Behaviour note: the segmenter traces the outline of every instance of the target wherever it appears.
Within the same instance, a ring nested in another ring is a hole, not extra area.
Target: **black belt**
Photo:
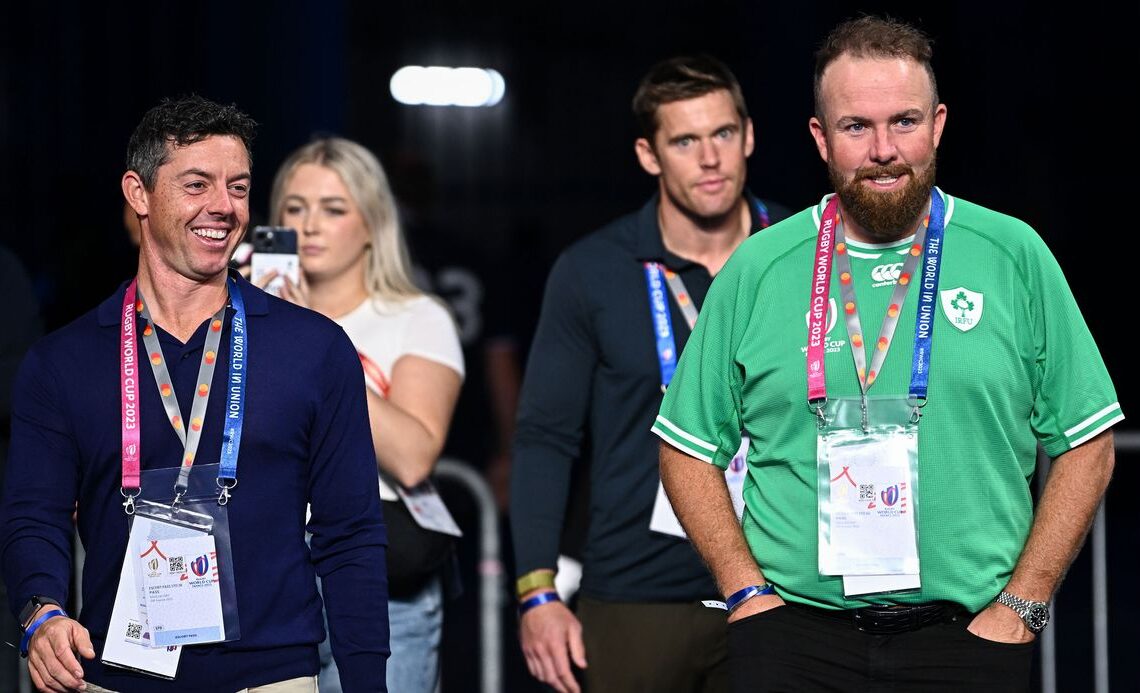
[[[875,606],[844,610],[829,610],[795,604],[816,614],[849,623],[859,631],[871,634],[893,634],[918,630],[931,624],[953,622],[966,611],[958,605],[950,602],[932,602],[924,604],[897,606]]]

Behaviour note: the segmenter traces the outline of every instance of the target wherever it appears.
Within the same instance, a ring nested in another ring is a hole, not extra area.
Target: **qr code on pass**
[[[869,501],[874,499],[874,484],[859,484],[859,501]]]
[[[170,556],[168,563],[170,573],[180,573],[185,572],[185,561],[183,556]]]
[[[138,640],[142,638],[142,624],[137,622],[128,622],[126,632],[126,638],[131,639]]]

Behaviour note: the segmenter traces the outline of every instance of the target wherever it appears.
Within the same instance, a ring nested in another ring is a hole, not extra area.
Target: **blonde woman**
[[[394,200],[387,178],[377,158],[361,145],[338,137],[315,140],[292,153],[276,173],[271,198],[271,222],[298,230],[301,277],[298,283],[285,282],[281,297],[322,313],[342,326],[358,350],[366,377],[368,409],[389,532],[389,569],[391,648],[387,677],[388,690],[412,693],[434,691],[438,675],[438,651],[442,626],[441,565],[451,547],[447,536],[419,528],[399,499],[396,488],[414,489],[428,478],[443,447],[464,374],[464,363],[455,325],[442,303],[418,290],[410,280],[409,263]],[[338,690],[335,682],[322,677],[322,691]]]

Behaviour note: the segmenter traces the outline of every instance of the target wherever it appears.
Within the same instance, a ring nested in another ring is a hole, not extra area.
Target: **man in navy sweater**
[[[121,188],[142,225],[138,275],[96,309],[36,344],[23,362],[13,392],[12,446],[0,520],[0,549],[11,608],[20,620],[32,679],[39,690],[138,691],[314,691],[323,627],[315,577],[321,577],[333,647],[346,691],[383,691],[388,650],[385,528],[382,520],[359,361],[345,333],[324,317],[269,296],[227,271],[228,262],[249,221],[250,144],[255,123],[235,108],[192,97],[161,103],[146,114],[131,139]],[[134,497],[174,497],[171,483],[151,483],[161,469],[188,471],[193,482],[229,487],[220,525],[227,524],[232,557],[221,573],[226,642],[183,647],[173,680],[164,680],[109,665],[107,653],[131,634],[111,629],[116,596],[127,553]],[[76,621],[64,612],[69,599],[73,513],[85,548],[82,610]],[[306,506],[311,507],[311,551],[305,542]]]

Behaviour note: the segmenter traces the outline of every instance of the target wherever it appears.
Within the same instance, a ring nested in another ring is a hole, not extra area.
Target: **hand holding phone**
[[[286,277],[296,284],[299,280],[298,236],[296,230],[287,227],[271,226],[258,226],[253,229],[253,252],[251,258],[251,281],[259,286],[264,276],[271,270],[276,270],[277,276],[265,287],[265,291],[279,296]]]

